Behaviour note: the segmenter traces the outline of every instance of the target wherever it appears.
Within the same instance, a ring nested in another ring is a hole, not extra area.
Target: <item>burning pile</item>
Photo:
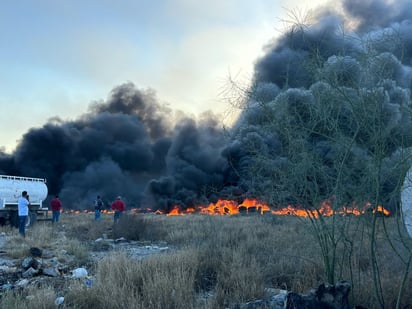
[[[346,215],[353,215],[358,216],[363,215],[369,212],[374,213],[380,213],[385,216],[390,216],[390,211],[381,206],[373,208],[370,203],[366,203],[363,207],[353,205],[349,207],[342,207],[335,211],[329,201],[325,201],[320,205],[319,209],[306,209],[299,207],[289,206],[277,209],[273,209],[268,205],[257,200],[247,198],[241,204],[233,200],[219,200],[215,203],[210,203],[207,207],[201,206],[194,208],[181,209],[178,205],[175,205],[170,212],[166,213],[159,210],[155,213],[161,214],[165,214],[169,216],[178,216],[196,213],[212,215],[225,215],[248,214],[261,214],[288,215],[302,217],[307,217],[318,218],[319,216]]]

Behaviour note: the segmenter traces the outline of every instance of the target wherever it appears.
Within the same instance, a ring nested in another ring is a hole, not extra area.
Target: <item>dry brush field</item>
[[[293,216],[251,215],[220,216],[204,215],[169,216],[150,214],[126,214],[117,225],[113,226],[112,216],[104,213],[102,222],[94,223],[92,214],[62,214],[61,222],[53,227],[50,222],[40,222],[28,230],[25,240],[19,237],[16,229],[2,228],[3,235],[7,235],[7,241],[2,246],[2,253],[18,261],[27,256],[31,247],[36,247],[53,252],[62,264],[67,265],[60,277],[52,280],[38,280],[24,288],[1,292],[0,308],[56,308],[55,301],[57,297],[64,297],[64,301],[58,308],[229,308],[234,305],[264,297],[267,288],[282,289],[298,292],[305,292],[327,281],[320,251],[310,220]],[[352,285],[350,304],[372,308],[376,307],[372,286],[373,282],[368,252],[369,248],[368,237],[370,220],[367,216],[353,217],[340,218],[344,224],[345,236],[340,247],[336,275],[337,280],[348,280]],[[401,261],[403,255],[402,247],[392,248],[398,243],[395,218],[382,218],[378,233],[379,241],[379,267],[386,308],[394,308],[401,278],[405,274]],[[130,254],[130,246],[154,246],[160,244],[168,248],[143,257]],[[68,271],[76,267],[86,267],[92,284],[85,285],[83,280],[72,280]],[[128,247],[115,247],[111,242],[122,237],[130,242]],[[402,309],[412,305],[412,293],[407,292],[402,301]],[[410,275],[406,282],[406,292],[412,289],[412,279]],[[393,238],[391,242],[387,241],[388,236]]]

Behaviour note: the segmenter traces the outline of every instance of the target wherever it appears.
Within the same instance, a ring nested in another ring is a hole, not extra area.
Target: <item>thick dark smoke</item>
[[[342,2],[343,12],[334,12],[332,8],[323,8],[315,12],[315,22],[311,25],[296,25],[266,48],[266,54],[256,61],[251,96],[244,99],[245,109],[234,126],[227,131],[222,130],[218,117],[212,113],[193,119],[177,113],[159,102],[154,91],[140,89],[128,82],[113,89],[105,101],[92,103],[89,111],[76,120],[65,121],[55,117],[42,127],[30,129],[24,136],[11,156],[0,151],[0,173],[47,178],[50,194],[59,194],[67,207],[76,209],[91,208],[90,202],[99,194],[108,202],[118,195],[124,196],[129,206],[167,210],[176,204],[186,207],[213,202],[220,198],[262,197],[276,188],[276,172],[289,168],[293,159],[289,155],[284,131],[280,130],[280,124],[295,128],[319,116],[319,131],[327,135],[331,129],[316,112],[318,104],[330,104],[330,112],[339,114],[339,127],[344,137],[354,135],[353,106],[348,103],[367,101],[371,88],[382,94],[377,100],[385,112],[382,120],[391,137],[387,142],[388,155],[384,161],[381,187],[385,202],[390,203],[398,180],[391,171],[394,161],[402,150],[412,146],[411,94],[412,80],[412,1],[363,1],[347,0]],[[325,167],[317,177],[320,190],[325,190],[332,175],[332,163],[340,158],[342,149],[330,140],[311,135],[302,144],[302,149],[309,149]],[[347,160],[351,168],[360,172],[371,159],[371,150],[366,137],[360,134]],[[354,192],[359,184],[349,178],[344,180]],[[343,29],[344,20],[351,28]],[[368,128],[358,128],[366,132]]]
[[[367,0],[363,1],[351,0],[347,0],[343,2],[343,4],[346,11],[359,22],[358,29],[364,33],[368,31],[376,29],[379,30],[389,27],[395,24],[405,22],[410,23],[410,19],[412,15],[412,9],[411,2],[407,0],[398,0],[394,1],[382,0]]]
[[[132,84],[128,83],[113,89],[106,101],[93,103],[89,112],[76,120],[65,122],[54,118],[42,127],[29,130],[23,137],[13,155],[0,154],[0,173],[47,178],[49,194],[59,194],[68,208],[88,208],[97,194],[102,195],[108,203],[118,195],[124,196],[130,207],[148,207],[157,208],[164,203],[157,201],[166,197],[171,200],[175,196],[185,197],[185,204],[189,199],[184,195],[198,197],[197,192],[210,186],[223,187],[222,171],[226,166],[220,156],[220,149],[224,146],[222,131],[218,129],[217,116],[210,114],[197,121],[180,116],[177,125],[172,125],[170,120],[172,116],[170,109],[159,103],[153,91],[141,91]],[[165,189],[164,182],[169,189]]]
[[[354,196],[368,198],[360,189],[372,184],[362,182],[367,178],[355,176],[371,172],[376,153],[371,136],[377,133],[372,128],[373,122],[370,114],[364,112],[363,107],[368,102],[382,110],[381,125],[382,137],[379,142],[385,146],[385,156],[381,168],[380,195],[385,206],[392,208],[396,202],[400,176],[399,171],[400,153],[412,146],[412,115],[411,111],[412,61],[412,1],[362,1],[346,0],[342,4],[344,12],[336,13],[330,8],[319,10],[316,14],[316,23],[312,25],[295,25],[273,44],[266,48],[266,55],[256,61],[254,81],[251,98],[246,102],[247,110],[242,116],[238,124],[238,138],[248,139],[246,143],[258,143],[250,149],[259,148],[259,159],[246,155],[252,166],[265,172],[259,174],[259,181],[253,185],[250,168],[241,168],[243,157],[238,160],[238,170],[242,171],[241,178],[249,183],[248,187],[261,192],[275,191],[278,195],[285,188],[270,181],[281,175],[284,169],[291,172],[306,158],[298,155],[290,156],[291,148],[311,155],[312,163],[321,168],[321,172],[308,170],[310,175],[302,173],[302,178],[317,185],[291,188],[304,196],[309,192],[328,193],[333,192],[330,184],[337,173],[336,162],[343,162],[341,156],[344,151],[339,145],[352,138],[354,143],[345,160],[344,170],[350,176],[342,182],[340,190]],[[269,137],[268,132],[273,136],[271,143],[261,142]],[[297,196],[297,192],[286,192],[286,196]],[[326,115],[335,121],[327,124]],[[355,122],[355,115],[365,117]],[[288,144],[292,139],[297,145]]]

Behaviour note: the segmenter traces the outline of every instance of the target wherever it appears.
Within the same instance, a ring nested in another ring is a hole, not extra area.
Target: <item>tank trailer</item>
[[[29,209],[29,214],[26,225],[29,226],[34,224],[38,220],[37,216],[45,216],[47,219],[48,211],[48,207],[43,207],[42,203],[47,198],[48,190],[46,183],[46,179],[4,175],[0,175],[0,224],[5,225],[9,224],[14,226],[18,226],[18,199],[22,194],[23,190],[28,192],[30,204]]]

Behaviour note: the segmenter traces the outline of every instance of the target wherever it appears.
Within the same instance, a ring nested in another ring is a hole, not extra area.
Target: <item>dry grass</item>
[[[13,291],[8,291],[2,296],[1,301],[1,308],[5,308],[32,309],[54,309],[57,307],[54,302],[57,297],[56,293],[53,288],[49,286],[39,287],[32,286],[26,288],[25,292]]]
[[[65,242],[63,247],[66,252],[70,255],[74,256],[77,266],[81,266],[85,264],[87,264],[88,260],[90,254],[89,247],[80,241],[76,239],[70,239]]]
[[[5,233],[9,236],[9,240],[6,246],[9,255],[13,258],[22,258],[28,255],[31,247],[35,247],[45,249],[54,248],[56,247],[55,238],[55,233],[49,224],[42,222],[31,227],[26,230],[26,237],[24,238],[18,234],[18,230],[13,228],[5,227],[4,228]]]
[[[133,259],[124,252],[108,252],[106,257],[93,265],[94,283],[90,288],[81,281],[73,281],[65,292],[64,307],[69,308],[225,308],[232,304],[246,302],[263,296],[265,287],[288,289],[298,292],[305,292],[326,280],[319,248],[312,233],[309,221],[294,217],[262,216],[218,216],[196,215],[173,217],[152,214],[124,216],[119,225],[113,227],[112,215],[103,215],[103,221],[96,224],[90,214],[64,215],[59,227],[44,226],[34,227],[22,243],[15,231],[5,231],[13,234],[11,243],[15,248],[15,255],[23,258],[25,250],[35,243],[38,247],[58,246],[74,256],[79,261],[87,262],[91,242],[105,233],[109,238],[123,237],[144,242],[166,242],[172,250],[140,260]],[[370,308],[377,307],[374,297],[370,262],[368,256],[369,243],[367,236],[369,232],[368,221],[363,218],[343,218],[346,239],[337,251],[342,257],[339,261],[336,274],[337,280],[343,279],[353,282],[352,303]],[[395,218],[388,218],[384,221],[391,233],[392,247],[384,233],[383,225],[379,224],[379,264],[385,300],[387,307],[394,307],[400,280],[404,272],[403,260],[408,254],[400,236],[396,233]],[[27,295],[11,293],[3,297],[0,303],[0,308],[16,308],[15,304],[22,302],[21,308],[27,308]],[[401,306],[412,305],[412,295],[406,293]],[[412,278],[408,278],[406,290],[412,289]],[[50,287],[44,287],[43,289],[46,296],[50,294]],[[54,237],[66,237],[63,244]],[[62,292],[54,291],[53,297]]]

